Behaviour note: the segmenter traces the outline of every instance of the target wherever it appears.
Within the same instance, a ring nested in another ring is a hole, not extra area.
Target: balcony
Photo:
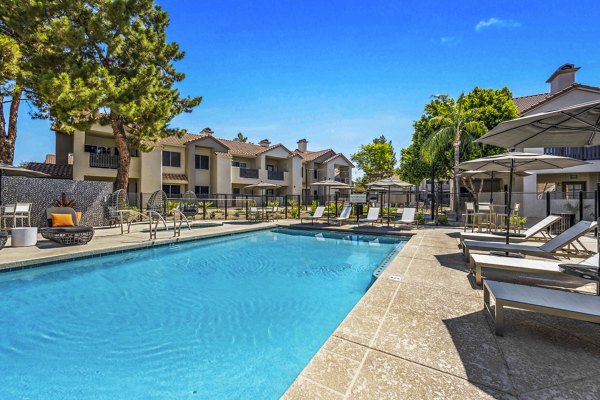
[[[98,168],[117,169],[118,163],[118,156],[107,154],[97,154],[89,153],[89,166],[91,167]]]
[[[284,176],[284,171],[268,171],[268,179],[271,180],[275,180],[282,181],[286,178]]]
[[[348,175],[340,174],[341,175],[336,175],[334,178],[335,181],[347,184],[352,184]]]
[[[600,146],[592,146],[588,147],[554,147],[544,148],[544,154],[559,156],[569,157],[574,158],[580,160],[600,160]]]
[[[258,179],[259,174],[259,170],[258,169],[240,168],[239,169],[239,177],[242,178]]]

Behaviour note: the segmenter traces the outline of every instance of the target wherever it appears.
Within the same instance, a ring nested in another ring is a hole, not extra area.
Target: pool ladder
[[[157,239],[158,226],[161,221],[167,231],[169,230],[165,218],[157,212],[150,209],[147,213],[148,221],[149,219],[150,240]],[[173,237],[179,237],[181,233],[181,227],[184,221],[187,224],[188,230],[191,230],[191,226],[189,221],[187,217],[180,211],[176,209],[172,209],[173,221]]]

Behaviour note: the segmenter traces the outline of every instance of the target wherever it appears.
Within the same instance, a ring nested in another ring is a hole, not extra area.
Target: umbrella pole
[[[508,201],[508,205],[506,225],[506,242],[507,246],[509,244],[510,232],[510,218],[511,214],[512,192],[513,175],[514,167],[514,158],[512,158],[511,161],[511,165],[509,175],[509,186]]]
[[[388,186],[388,202],[387,219],[387,225],[389,228],[390,224],[390,217],[391,199],[391,186]]]
[[[490,190],[490,204],[494,203],[493,202],[493,184],[494,176],[494,172],[493,170],[491,175]]]

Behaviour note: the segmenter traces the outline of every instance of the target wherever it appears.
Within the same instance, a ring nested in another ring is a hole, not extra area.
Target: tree
[[[22,57],[21,49],[16,41],[4,33],[0,33],[0,162],[11,164],[14,162],[14,151],[17,135],[17,124],[19,107],[23,90],[22,83],[22,75],[20,67],[20,61]],[[9,104],[8,115],[8,124],[5,118],[4,109],[4,103]]]
[[[238,132],[237,136],[232,140],[237,141],[245,143],[248,141],[248,137],[245,136],[241,133],[243,132]]]
[[[181,60],[184,54],[176,43],[167,43],[165,30],[169,23],[168,14],[151,0],[128,1],[98,0],[49,0],[42,2],[12,2],[0,10],[6,25],[20,36],[36,45],[35,54],[31,54],[31,78],[29,82],[34,93],[33,100],[39,111],[35,116],[51,119],[55,130],[72,133],[76,130],[87,130],[95,122],[111,126],[119,155],[116,182],[117,188],[127,189],[130,160],[129,147],[150,151],[160,138],[177,134],[183,134],[183,130],[171,128],[169,124],[174,117],[183,112],[189,112],[200,103],[201,98],[183,98],[173,86],[185,77],[174,68],[173,62]],[[30,14],[44,15],[44,20],[25,23],[18,16]]]
[[[375,138],[372,143],[361,146],[359,151],[351,155],[351,159],[356,163],[358,168],[363,171],[364,174],[359,183],[363,186],[371,182],[394,175],[396,160],[396,155],[393,149],[392,142],[387,140],[383,135],[378,138]]]

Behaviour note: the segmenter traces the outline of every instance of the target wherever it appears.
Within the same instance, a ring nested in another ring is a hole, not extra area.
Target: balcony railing
[[[349,176],[345,175],[336,175],[334,179],[336,181],[341,182],[347,184],[351,184]]]
[[[89,153],[89,167],[116,169],[118,165],[118,156],[114,155],[106,154],[97,154]]]
[[[268,171],[268,179],[271,180],[276,180],[283,181],[284,179],[284,171]]]
[[[591,146],[589,147],[554,147],[544,148],[544,154],[560,156],[569,157],[581,160],[600,160],[600,146]]]
[[[240,168],[239,170],[239,174],[240,178],[249,178],[258,179],[259,175],[259,171],[258,169]]]

